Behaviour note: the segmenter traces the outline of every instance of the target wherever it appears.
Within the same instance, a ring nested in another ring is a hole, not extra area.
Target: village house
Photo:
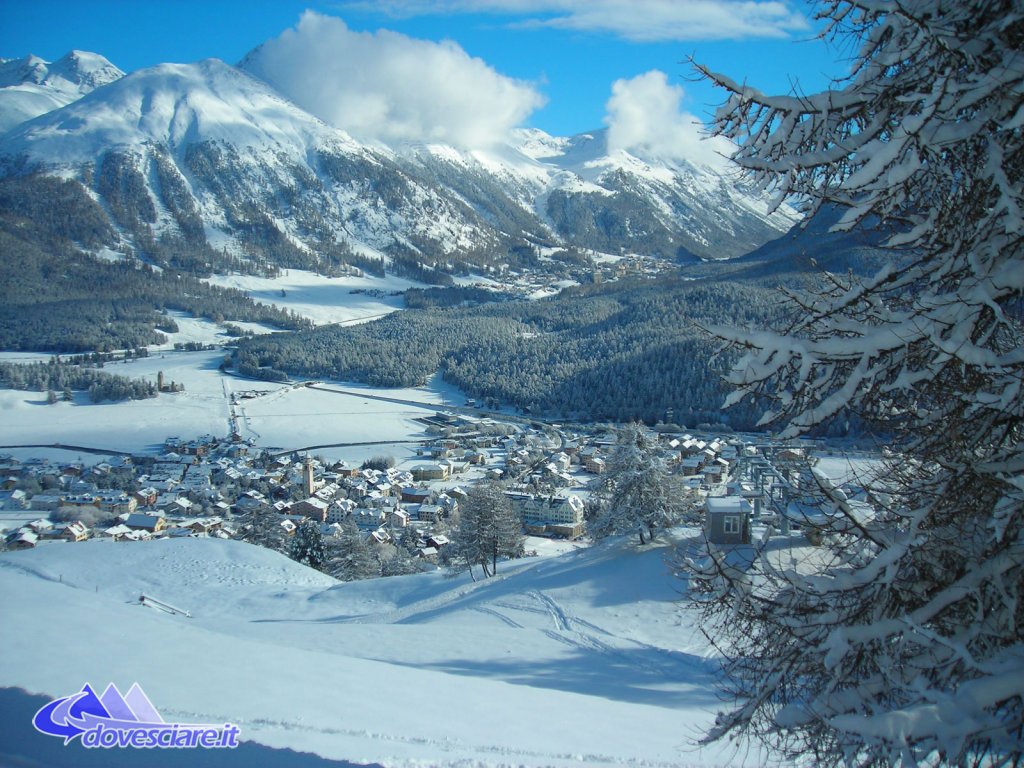
[[[387,518],[385,512],[379,509],[374,509],[358,508],[352,512],[351,518],[360,529],[375,529],[383,525]]]
[[[223,521],[220,517],[209,517],[207,518],[197,518],[189,522],[185,527],[197,534],[204,534],[209,535],[221,529]]]
[[[442,509],[439,505],[433,504],[420,504],[416,509],[417,518],[419,521],[436,522],[442,517]]]
[[[134,538],[134,534],[139,533],[128,527],[123,522],[116,525],[105,529],[101,533],[102,536],[111,538],[114,541],[129,540]]]
[[[0,491],[0,509],[15,510],[21,510],[28,509],[30,504],[28,495],[24,490],[16,489],[17,490]]]
[[[60,537],[70,542],[79,542],[84,541],[89,538],[90,530],[80,521],[76,521],[68,524],[63,530]]]
[[[432,499],[434,494],[430,489],[410,487],[402,488],[401,497],[401,502],[411,504],[419,504],[427,502]]]
[[[294,503],[290,507],[290,513],[294,515],[298,515],[321,522],[328,522],[328,510],[331,504],[314,496]]]
[[[705,501],[705,533],[709,542],[719,545],[750,544],[750,531],[751,504],[747,500],[739,496],[709,496]]]
[[[138,500],[134,496],[122,492],[120,493],[104,493],[95,497],[95,505],[101,510],[113,516],[118,516],[126,513],[130,514],[135,512],[138,506]]]
[[[153,506],[156,502],[159,494],[156,488],[152,486],[148,486],[134,492],[133,495],[140,506]]]
[[[446,463],[428,463],[414,466],[411,471],[415,482],[420,482],[442,480],[446,480],[450,477],[451,466]]]
[[[7,540],[7,547],[11,550],[20,550],[29,549],[35,547],[39,538],[37,534],[31,530],[27,529],[19,529],[11,534]]]
[[[136,512],[125,516],[123,520],[124,525],[130,529],[134,530],[145,531],[152,534],[162,531],[167,527],[167,522],[166,518],[162,516],[150,515]]]
[[[50,512],[55,511],[60,508],[62,500],[62,496],[49,494],[34,494],[29,501],[29,508],[34,511],[41,511]]]

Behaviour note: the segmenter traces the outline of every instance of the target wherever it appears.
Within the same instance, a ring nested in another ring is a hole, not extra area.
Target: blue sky
[[[808,5],[780,0],[392,0],[377,1],[199,0],[0,0],[0,56],[10,59],[32,53],[50,61],[74,48],[101,53],[126,72],[164,62],[190,62],[213,56],[234,64],[253,48],[297,26],[308,8],[301,36],[276,45],[264,64],[288,71],[278,86],[296,101],[322,117],[366,109],[367,102],[309,91],[313,81],[354,80],[353,72],[373,69],[363,88],[396,88],[393,99],[422,100],[454,115],[503,112],[499,120],[537,127],[556,135],[569,135],[607,125],[614,84],[620,80],[623,99],[640,93],[642,76],[648,99],[665,97],[685,114],[706,117],[720,98],[706,83],[694,82],[685,59],[690,55],[724,73],[770,92],[788,93],[796,82],[804,92],[819,90],[844,71],[847,54],[816,40]],[[462,102],[450,103],[431,90],[446,88],[445,82],[419,83],[417,68],[450,68],[447,88],[461,94]],[[489,72],[461,78],[471,59],[480,59]],[[469,105],[465,98],[506,87],[501,96]],[[409,132],[431,118],[429,106],[408,120]],[[375,57],[402,56],[408,52],[407,70]],[[307,67],[300,60],[305,49],[321,52]],[[425,48],[414,41],[453,42]],[[350,54],[344,69],[331,69]]]

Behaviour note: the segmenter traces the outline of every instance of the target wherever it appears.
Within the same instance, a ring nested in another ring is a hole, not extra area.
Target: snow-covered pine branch
[[[722,715],[709,740],[741,732],[756,734],[788,755],[812,755],[819,765],[1019,765],[1024,759],[1024,537],[1024,33],[1024,6],[1008,0],[826,0],[819,8],[829,36],[857,40],[860,49],[849,77],[822,94],[773,97],[702,69],[730,95],[715,119],[714,132],[738,143],[734,160],[762,185],[805,204],[810,214],[827,205],[844,211],[837,228],[880,226],[890,233],[893,262],[869,279],[834,276],[814,295],[788,294],[794,320],[779,331],[715,330],[723,339],[745,352],[730,377],[737,389],[730,402],[759,393],[771,402],[762,422],[791,435],[807,433],[845,412],[859,413],[893,443],[895,457],[885,476],[889,491],[864,526],[826,524],[818,562],[799,571],[781,567],[766,545],[742,579],[710,557],[697,578],[710,589],[699,594],[707,632],[724,651],[735,707]],[[821,504],[835,506],[826,491]]]

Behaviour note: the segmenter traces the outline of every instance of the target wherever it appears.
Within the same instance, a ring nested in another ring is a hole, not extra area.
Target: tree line
[[[92,402],[146,399],[158,395],[156,382],[110,374],[94,368],[52,361],[48,362],[24,363],[0,363],[0,387],[9,389],[45,392],[50,403],[55,403],[58,399],[71,400],[74,391],[87,391]]]
[[[727,392],[722,379],[732,358],[717,355],[718,347],[700,328],[719,324],[760,327],[778,317],[779,304],[773,293],[760,286],[720,282],[700,282],[664,279],[576,287],[548,300],[489,303],[473,307],[431,307],[401,312],[355,327],[326,326],[297,334],[279,334],[241,341],[235,357],[241,374],[282,379],[288,375],[356,381],[380,387],[420,386],[437,372],[471,397],[562,418],[656,422],[671,414],[677,423],[692,426],[728,419],[733,428],[749,428],[756,422],[754,408],[739,409],[723,417],[720,406]]]

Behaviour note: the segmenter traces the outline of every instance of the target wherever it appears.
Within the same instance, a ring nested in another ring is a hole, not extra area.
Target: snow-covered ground
[[[45,393],[0,389],[0,446],[60,444],[127,452],[155,453],[168,436],[190,439],[207,435],[228,437],[231,394],[246,392],[266,392],[264,396],[239,401],[236,412],[242,437],[253,439],[258,447],[294,449],[327,444],[380,442],[384,445],[340,447],[316,451],[325,458],[359,462],[374,455],[390,455],[400,461],[412,457],[416,447],[414,441],[425,438],[424,425],[414,419],[432,414],[437,406],[465,403],[462,393],[436,377],[423,388],[384,390],[348,384],[330,385],[355,394],[343,394],[238,378],[221,372],[218,368],[224,356],[224,351],[179,352],[169,351],[126,362],[107,363],[104,372],[154,381],[162,371],[166,382],[184,383],[185,391],[139,401],[92,404],[86,393],[76,393],[74,403],[47,404]],[[37,449],[15,452],[18,456],[45,455]],[[366,395],[386,397],[409,402],[395,403],[374,399]],[[409,403],[423,403],[422,408]]]
[[[45,393],[5,390],[0,390],[0,445],[41,444],[58,443],[132,452],[149,452],[158,450],[165,438],[175,435],[185,437],[211,434],[224,437],[228,434],[228,394],[234,383],[217,370],[224,352],[202,352],[155,354],[151,357],[105,366],[104,370],[110,373],[155,381],[159,372],[163,371],[165,380],[185,384],[186,392],[161,395],[155,398],[117,403],[90,403],[87,393],[76,393],[75,402],[47,405]],[[259,383],[245,382],[243,387],[259,386]]]
[[[884,462],[878,456],[870,457],[858,455],[837,454],[833,455],[823,454],[816,457],[815,470],[827,476],[838,486],[849,485],[869,486],[873,485],[875,480],[884,479],[880,477],[885,467]]]
[[[498,578],[480,581],[434,573],[342,584],[272,552],[239,542],[209,538],[133,543],[53,544],[0,555],[0,586],[6,618],[0,625],[0,685],[54,698],[114,681],[124,692],[137,681],[167,722],[236,723],[245,741],[337,759],[397,766],[463,765],[468,766],[727,766],[763,763],[761,754],[726,746],[697,749],[692,742],[713,719],[715,667],[705,643],[679,601],[681,585],[665,565],[666,546],[637,549],[631,541],[616,540],[550,557],[531,558],[500,566]],[[0,753],[32,756],[49,737],[35,733],[27,719],[8,726],[10,744],[0,744]],[[192,618],[166,614],[138,604],[142,593],[190,611]],[[300,754],[269,753],[263,765],[303,766]],[[199,757],[185,750],[176,755],[184,766]]]
[[[345,277],[331,278],[300,270],[290,270],[278,278],[266,278],[244,275],[214,276],[208,280],[211,284],[244,290],[256,301],[292,310],[318,324],[363,322],[401,309],[404,305],[404,298],[398,294],[411,287],[421,287],[420,283],[392,276],[383,278],[367,277]]]
[[[371,455],[390,455],[400,462],[415,454],[416,445],[412,441],[425,439],[424,424],[415,420],[432,414],[437,408],[395,403],[304,387],[297,388],[285,387],[258,398],[244,401],[238,407],[240,432],[243,438],[253,440],[261,447],[293,449],[341,444],[384,443],[380,445],[357,445],[317,448],[316,454],[332,460],[360,461]]]

